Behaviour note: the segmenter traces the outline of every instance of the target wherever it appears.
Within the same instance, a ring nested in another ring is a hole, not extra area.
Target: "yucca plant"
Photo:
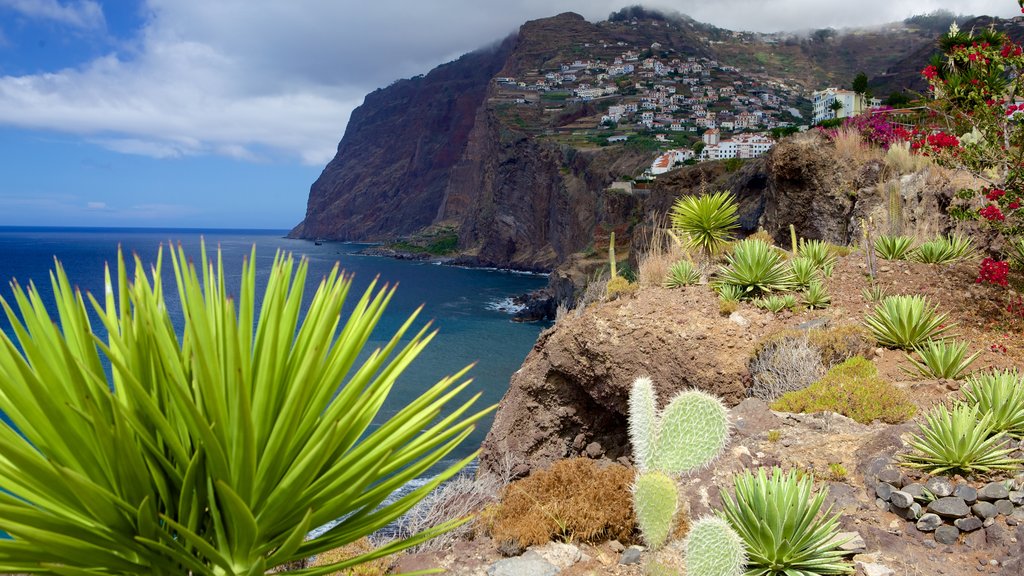
[[[777,295],[773,294],[753,300],[752,302],[756,307],[768,310],[774,313],[778,313],[787,308],[789,303],[783,295]],[[792,303],[795,304],[795,299]]]
[[[922,469],[934,474],[961,474],[965,476],[976,473],[988,473],[1001,470],[1016,470],[1023,461],[1010,458],[1013,448],[1002,447],[1003,438],[993,434],[991,414],[980,414],[978,407],[959,403],[951,411],[939,403],[926,417],[926,423],[920,424],[921,436],[913,435],[908,443],[917,453],[903,455],[904,464],[909,467]]]
[[[731,192],[723,191],[710,194],[684,196],[678,199],[671,208],[670,217],[673,227],[684,234],[690,247],[699,249],[709,256],[715,254],[729,240],[738,227],[737,202]]]
[[[814,280],[808,287],[804,293],[803,302],[808,308],[827,308],[831,302],[831,298],[827,290],[820,281]]]
[[[13,334],[0,334],[0,408],[12,423],[0,425],[0,526],[12,539],[0,540],[0,572],[118,575],[254,575],[358,540],[391,523],[470,460],[464,459],[400,498],[388,502],[389,496],[445,459],[487,411],[470,412],[477,396],[446,409],[467,386],[463,371],[443,379],[384,422],[374,422],[397,378],[434,337],[425,327],[409,337],[415,313],[376,352],[360,354],[395,291],[373,285],[341,314],[352,282],[335,268],[321,283],[302,313],[307,264],[278,253],[261,298],[257,293],[255,254],[243,266],[238,294],[229,297],[222,263],[209,261],[204,248],[198,271],[180,249],[170,251],[185,328],[179,340],[170,318],[161,279],[162,251],[148,277],[138,257],[132,279],[120,254],[115,278],[107,270],[105,293],[88,299],[103,325],[103,338],[90,324],[85,298],[72,286],[59,263],[52,277],[57,317],[52,319],[37,288],[13,285],[14,303],[2,300]],[[329,566],[295,571],[299,575],[332,573],[417,544],[462,523],[457,520]],[[337,525],[310,539],[311,529],[337,520]]]
[[[1019,438],[1024,436],[1024,375],[1016,369],[988,371],[972,375],[963,389],[968,405],[977,406],[979,413],[991,417],[991,426],[996,433],[1006,433]]]
[[[731,253],[726,256],[727,265],[719,268],[717,283],[739,287],[746,298],[752,298],[769,292],[790,290],[794,285],[792,273],[781,255],[771,246],[760,240],[745,239],[736,243]]]
[[[941,236],[931,241],[922,244],[908,254],[908,258],[915,261],[930,264],[938,264],[949,263],[969,258],[973,253],[973,243],[970,238],[957,234],[946,236]]]
[[[802,576],[848,574],[853,572],[853,567],[842,559],[845,554],[839,547],[846,542],[838,538],[838,514],[830,517],[831,507],[818,516],[827,495],[827,488],[812,496],[813,477],[806,475],[798,475],[794,469],[786,473],[775,467],[770,476],[763,467],[755,474],[748,470],[735,477],[735,500],[723,490],[723,516],[744,541],[748,552],[748,569],[745,576]]]
[[[906,259],[913,246],[913,238],[908,236],[896,235],[881,235],[875,241],[875,251],[878,256],[886,260],[901,260]]]
[[[816,268],[820,270],[831,269],[837,260],[832,248],[827,242],[819,240],[809,240],[801,239],[799,244],[798,253],[799,257],[807,258],[811,260]]]
[[[876,305],[872,313],[865,318],[864,323],[871,333],[882,346],[909,350],[931,339],[936,339],[951,329],[956,324],[945,324],[947,316],[945,313],[940,314],[925,297],[917,295],[898,295],[886,297]]]
[[[805,257],[797,257],[790,260],[789,263],[793,279],[794,286],[801,289],[808,287],[815,278],[818,269],[812,259]]]
[[[671,266],[664,282],[664,286],[670,288],[674,288],[697,284],[700,282],[700,273],[690,261],[686,260],[680,260]]]
[[[877,303],[887,296],[887,291],[885,287],[877,284],[871,284],[870,286],[862,289],[862,297],[868,302]]]
[[[904,354],[914,369],[904,368],[904,371],[912,374],[916,373],[931,378],[959,380],[974,361],[980,355],[981,350],[967,357],[968,343],[964,341],[928,340],[922,344],[913,348],[920,357],[920,361],[909,354]]]
[[[729,284],[720,284],[715,287],[715,289],[718,294],[720,299],[726,301],[739,301],[744,296],[744,292],[742,288],[738,286]]]

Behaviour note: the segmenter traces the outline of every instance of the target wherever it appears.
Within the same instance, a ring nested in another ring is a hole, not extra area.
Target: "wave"
[[[528,307],[524,304],[516,303],[513,297],[509,297],[491,301],[485,304],[485,308],[490,310],[502,312],[512,315],[518,314]]]

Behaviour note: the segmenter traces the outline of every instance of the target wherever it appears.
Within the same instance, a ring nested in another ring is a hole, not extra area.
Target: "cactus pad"
[[[657,435],[649,461],[649,468],[675,474],[681,474],[702,468],[718,457],[727,443],[729,432],[728,412],[720,400],[709,394],[695,390],[688,390],[678,394],[663,411],[659,420]]]
[[[660,471],[639,473],[633,487],[634,509],[638,524],[648,545],[653,549],[658,548],[666,542],[674,526],[675,518],[678,507],[678,493],[675,480]]]
[[[633,449],[635,465],[640,472],[650,470],[651,459],[657,434],[658,422],[656,408],[656,396],[651,379],[647,377],[640,377],[634,382],[629,399],[629,436]]]
[[[741,576],[747,560],[745,545],[740,537],[725,520],[712,516],[707,516],[698,520],[691,526],[685,545],[687,574],[706,576]]]

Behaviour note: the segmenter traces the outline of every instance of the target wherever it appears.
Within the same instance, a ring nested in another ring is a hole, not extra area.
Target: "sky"
[[[0,226],[99,226],[288,229],[303,218],[309,187],[333,156],[351,112],[369,92],[403,78],[425,73],[435,66],[509,35],[525,21],[574,10],[594,22],[635,1],[581,0],[433,0],[429,2],[402,0],[43,0],[0,0]],[[651,0],[644,6],[680,12],[724,28],[765,32],[878,24],[941,8],[961,13],[1015,16],[1021,11],[1014,0],[861,0],[857,2],[810,0]]]

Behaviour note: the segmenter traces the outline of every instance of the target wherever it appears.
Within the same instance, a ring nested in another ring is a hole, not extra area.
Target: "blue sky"
[[[325,0],[0,0],[0,225],[290,228],[303,218],[308,189],[333,154],[350,115],[366,93],[400,78],[415,75],[513,32],[523,21],[573,10],[594,21],[635,0],[507,0],[498,4],[476,0],[438,0],[434,2]],[[1014,0],[949,1],[865,0],[852,4],[813,0],[672,0],[652,0],[644,5],[669,8],[727,28],[767,31],[869,25],[941,8],[967,13],[1012,16],[1020,12]]]

